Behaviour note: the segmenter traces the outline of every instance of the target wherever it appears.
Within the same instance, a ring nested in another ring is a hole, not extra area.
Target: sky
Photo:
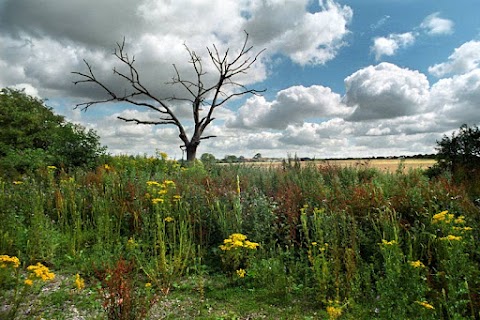
[[[219,158],[229,155],[252,157],[258,153],[265,157],[282,157],[293,156],[319,158],[394,156],[435,153],[436,141],[458,129],[463,124],[476,125],[480,124],[480,21],[478,17],[479,0],[327,0],[319,1],[297,0],[42,0],[0,0],[0,87],[13,87],[40,98],[57,113],[96,132],[111,154],[154,155],[158,150],[178,160],[184,157],[177,127],[138,125],[121,121],[118,116],[155,120],[159,115],[151,111],[123,103],[96,104],[85,112],[75,106],[81,103],[108,98],[104,91],[90,84],[73,84],[80,77],[71,72],[87,72],[84,59],[90,64],[97,77],[116,92],[124,92],[129,86],[111,71],[120,64],[113,54],[116,44],[125,40],[125,49],[135,60],[143,84],[159,98],[182,95],[179,87],[168,83],[175,74],[174,63],[185,80],[193,75],[185,45],[202,57],[206,84],[214,78],[216,70],[209,60],[207,49],[216,46],[222,53],[228,48],[232,57],[241,48],[247,31],[253,55],[265,49],[249,70],[235,80],[251,89],[266,90],[261,96],[250,95],[235,99],[215,110],[214,119],[204,134],[217,136],[201,142],[197,154],[210,153]],[[189,133],[192,128],[191,110],[183,103],[169,101]]]

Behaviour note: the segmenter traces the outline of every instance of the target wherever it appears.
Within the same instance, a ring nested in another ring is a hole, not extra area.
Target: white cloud
[[[387,37],[380,37],[374,38],[374,42],[370,50],[375,54],[375,59],[378,60],[383,56],[391,56],[396,54],[399,49],[407,47],[411,45],[415,42],[415,36],[413,32],[406,32],[408,33],[396,34],[391,34]]]
[[[264,97],[254,97],[249,99],[238,111],[237,117],[227,122],[227,126],[234,127],[239,127],[255,129],[261,128],[284,129],[290,124],[302,124],[305,120],[313,118],[328,118],[338,116],[343,116],[351,111],[341,103],[341,97],[339,94],[332,92],[330,88],[316,85],[311,87],[295,86],[278,92],[275,100],[270,102],[266,101]]]
[[[245,29],[251,33],[253,41],[273,52],[282,52],[295,62],[301,65],[308,65],[323,64],[335,57],[339,49],[344,45],[344,38],[350,32],[347,28],[354,14],[350,7],[338,4],[331,0],[320,0],[321,11],[312,13],[306,10],[307,1],[290,0],[286,1],[270,0],[272,1],[253,1],[250,13],[251,17],[245,22]]]
[[[424,29],[427,34],[432,35],[438,35],[449,34],[453,33],[453,29],[454,25],[453,21],[439,17],[439,12],[430,15],[425,18],[421,24],[420,28]]]
[[[480,41],[476,41],[472,40],[463,44],[459,47],[455,49],[453,54],[448,57],[448,61],[443,63],[437,64],[433,66],[429,67],[428,71],[435,76],[440,77],[451,74],[463,74],[476,69],[480,67]]]
[[[452,128],[458,127],[464,123],[473,124],[480,123],[480,67],[467,73],[440,80],[432,86],[431,93],[432,98],[430,102],[433,110],[433,107],[442,123],[447,124]]]
[[[419,72],[401,68],[393,64],[387,63],[380,63],[379,65],[367,67],[357,71],[345,79],[346,93],[344,99],[347,105],[356,109],[348,119],[355,121],[392,118],[420,113],[424,111],[426,103],[429,98],[429,83],[425,75]]]

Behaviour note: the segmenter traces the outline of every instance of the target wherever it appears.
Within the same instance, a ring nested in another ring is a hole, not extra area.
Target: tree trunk
[[[190,143],[186,146],[187,158],[187,162],[193,162],[196,158],[196,156],[197,148],[199,144],[197,143]]]

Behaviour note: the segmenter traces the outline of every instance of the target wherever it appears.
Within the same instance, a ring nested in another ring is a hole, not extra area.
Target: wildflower
[[[146,182],[148,186],[160,186],[159,182],[155,181],[148,181]]]
[[[145,285],[146,288],[149,288],[153,285],[149,282],[147,282]]]
[[[168,192],[167,191],[166,189],[162,189],[158,191],[158,194],[160,195],[164,195]]]
[[[458,217],[453,221],[457,224],[464,224],[465,222],[465,217],[462,215]]]
[[[166,186],[173,185],[171,186],[175,186],[175,182],[171,180],[165,180],[164,183]]]
[[[328,314],[330,319],[335,319],[339,318],[342,314],[342,309],[339,307],[332,306],[328,306],[326,309],[326,310]]]
[[[417,268],[425,268],[425,265],[419,260],[415,261],[410,261],[409,263],[412,267]]]
[[[448,214],[448,211],[446,210],[436,214],[432,217],[432,223],[437,223],[441,222],[450,223],[454,217],[454,215],[452,214]]]
[[[259,245],[258,243],[254,242],[253,242],[246,240],[244,243],[244,247],[248,248],[249,249],[256,249]]]
[[[46,169],[53,170],[57,169],[57,167],[52,165],[51,165],[46,167],[48,168]]]
[[[163,203],[164,201],[164,199],[162,198],[154,198],[153,200],[152,198],[152,203],[155,204]]]
[[[312,242],[311,245],[313,246],[317,246],[317,242]]]
[[[168,157],[167,153],[163,152],[160,152],[159,154],[162,160],[166,160]]]
[[[463,238],[461,236],[449,235],[448,236],[439,238],[441,240],[455,241],[459,241]]]
[[[24,183],[21,181],[13,181],[14,186],[15,185],[19,185]]]
[[[40,279],[44,281],[52,280],[55,278],[55,274],[49,271],[48,267],[47,267],[40,263],[35,264],[37,265],[31,265],[26,269],[32,272],[31,273],[29,277],[29,278],[33,280],[35,278]]]
[[[431,310],[435,309],[432,305],[425,301],[415,301],[415,303],[416,303],[426,308],[426,309],[430,309]]]
[[[395,240],[388,241],[384,239],[382,239],[382,244],[386,246],[391,246],[397,244],[397,241]]]
[[[28,286],[32,286],[33,284],[33,280],[29,279],[26,279],[24,282],[24,284]]]
[[[181,197],[180,195],[174,195],[173,197],[173,201],[178,202],[176,201],[180,201]]]
[[[84,279],[77,273],[75,276],[75,287],[78,289],[76,290],[80,290],[84,289],[85,285]]]
[[[235,234],[231,234],[230,237],[233,241],[244,241],[247,237],[245,235],[238,233],[233,233]]]
[[[10,265],[11,265],[15,268],[18,268],[20,264],[20,263],[19,259],[15,256],[9,257],[11,256],[5,255],[0,255],[0,268],[5,268]]]
[[[104,169],[107,171],[111,170],[111,168],[108,164],[104,164]]]
[[[170,216],[167,217],[163,220],[168,223],[171,222],[175,221],[173,220],[175,219]]]
[[[243,269],[240,269],[236,270],[237,275],[241,278],[244,278],[246,274],[246,271]]]

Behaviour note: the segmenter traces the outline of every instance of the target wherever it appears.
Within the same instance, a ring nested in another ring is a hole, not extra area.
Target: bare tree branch
[[[187,160],[193,160],[200,141],[216,137],[212,135],[203,136],[204,129],[214,120],[213,115],[215,109],[223,105],[233,98],[249,94],[258,95],[266,90],[251,89],[232,79],[237,75],[246,73],[265,50],[260,51],[254,55],[249,55],[254,46],[248,46],[249,35],[245,31],[245,39],[238,53],[231,57],[228,49],[221,54],[216,45],[212,45],[213,49],[207,48],[208,55],[217,71],[216,78],[213,84],[205,87],[204,78],[206,74],[201,57],[194,51],[185,45],[196,79],[184,79],[176,65],[173,65],[175,75],[169,83],[173,85],[180,85],[187,93],[187,97],[178,97],[158,98],[141,82],[140,75],[135,65],[135,56],[130,57],[125,50],[125,37],[121,43],[117,43],[113,54],[120,62],[121,66],[125,67],[125,71],[117,68],[113,68],[113,74],[126,82],[130,87],[130,91],[125,90],[123,94],[117,93],[104,82],[96,77],[90,64],[84,59],[87,70],[86,72],[71,72],[81,78],[73,84],[88,83],[100,87],[106,93],[107,98],[77,104],[76,108],[81,107],[83,111],[87,111],[93,105],[112,102],[124,102],[158,112],[162,115],[158,121],[150,120],[142,120],[135,118],[117,117],[122,121],[148,125],[175,125],[179,131],[179,137],[182,141],[187,151]],[[184,127],[175,113],[173,108],[177,102],[187,102],[191,104],[194,127],[192,135],[188,137]],[[200,112],[205,108],[209,110],[204,117],[200,118]]]

